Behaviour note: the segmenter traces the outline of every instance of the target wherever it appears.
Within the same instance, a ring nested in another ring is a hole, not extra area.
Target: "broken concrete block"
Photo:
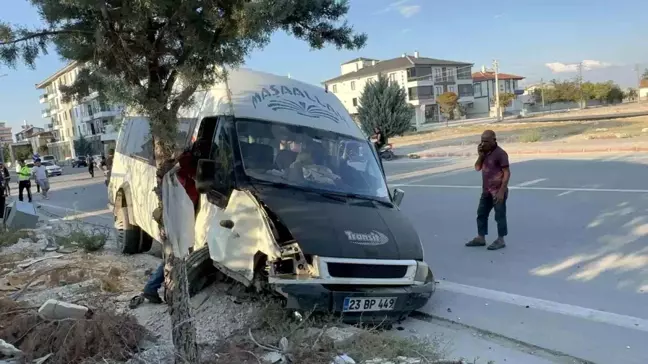
[[[5,215],[5,227],[12,230],[29,229],[35,229],[38,223],[39,217],[34,206],[30,203],[21,201],[15,201],[6,207],[5,213],[8,209],[8,214]]]
[[[273,364],[282,363],[286,362],[284,357],[281,353],[273,351],[269,352],[268,352],[261,356],[261,360],[266,363]]]
[[[333,360],[332,364],[354,364],[356,363],[352,358],[345,354],[339,354],[341,355],[337,355]]]
[[[73,304],[52,299],[48,299],[39,309],[38,312],[43,318],[52,320],[69,319],[82,319],[87,318],[90,312],[88,308],[84,306]]]
[[[1,339],[0,340],[0,353],[5,356],[10,357],[14,357],[22,355],[22,351],[18,349],[14,346],[13,345],[8,343]]]

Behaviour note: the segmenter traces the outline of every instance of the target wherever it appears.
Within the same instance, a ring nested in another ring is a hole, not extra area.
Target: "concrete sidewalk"
[[[619,153],[648,152],[648,138],[635,138],[632,140],[625,141],[621,140],[590,140],[579,142],[562,142],[558,141],[546,142],[524,143],[503,143],[499,145],[506,150],[508,154],[556,154],[579,153]],[[465,157],[477,155],[477,143],[470,145],[466,144],[460,145],[449,145],[430,148],[417,148],[414,146],[398,148],[394,148],[395,153],[401,156],[416,155],[422,158],[447,157]]]

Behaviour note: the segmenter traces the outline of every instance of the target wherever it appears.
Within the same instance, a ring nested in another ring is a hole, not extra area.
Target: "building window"
[[[391,73],[390,75],[389,73],[389,81],[392,82],[396,82],[396,75],[395,73]]]
[[[354,107],[357,107],[358,105],[357,98],[352,98],[352,103]]]
[[[499,90],[500,92],[504,92],[505,91],[504,87],[504,83],[500,81],[499,84]]]
[[[351,90],[354,91],[355,89],[355,81],[351,81]]]
[[[448,88],[448,92],[451,92],[456,94],[456,87],[453,85],[449,85]]]
[[[421,86],[417,87],[412,87],[408,89],[408,95],[410,100],[419,100],[430,99],[434,98],[433,90],[433,86]]]
[[[474,95],[473,90],[473,86],[469,84],[467,85],[458,85],[458,96],[461,97],[470,97]]]
[[[473,84],[474,90],[474,96],[477,97],[481,97],[482,95],[482,84],[480,83],[475,83]]]
[[[438,96],[444,93],[443,91],[443,87],[441,86],[435,86],[435,94]]]
[[[337,93],[337,85],[333,85],[332,88],[333,93]]]
[[[457,68],[457,79],[462,80],[468,80],[472,79],[471,68],[471,66],[463,66]]]

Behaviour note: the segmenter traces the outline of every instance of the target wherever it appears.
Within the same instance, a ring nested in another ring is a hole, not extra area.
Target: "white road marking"
[[[545,178],[540,178],[542,179],[537,179],[524,182],[516,185],[518,187],[522,187],[531,185],[539,183],[548,180]]]
[[[624,315],[567,304],[530,297],[499,291],[445,281],[438,282],[437,289],[481,298],[524,307],[528,306],[531,308],[553,313],[569,316],[640,331],[648,332],[648,320],[631,316]]]
[[[112,211],[108,209],[103,209],[105,210],[101,210],[90,212],[85,212],[67,216],[63,218],[59,219],[52,219],[48,220],[51,222],[64,221],[74,220],[77,219],[81,219],[89,217],[95,217],[107,219],[112,219],[112,216],[101,216],[99,215],[108,214],[112,212]]]
[[[607,192],[630,193],[648,193],[648,189],[617,189],[595,188],[583,188],[561,187],[540,187],[518,186],[509,186],[509,189],[514,190],[523,190],[556,191],[586,192]],[[429,188],[467,189],[482,189],[482,186],[472,185],[474,186],[466,185],[435,185],[413,184],[389,184],[393,187],[406,187]]]

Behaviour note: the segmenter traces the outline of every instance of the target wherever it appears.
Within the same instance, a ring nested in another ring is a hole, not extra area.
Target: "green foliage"
[[[407,102],[405,91],[396,83],[390,82],[387,76],[380,74],[377,80],[368,82],[365,86],[360,97],[358,109],[358,118],[363,131],[368,135],[374,134],[374,128],[379,127],[387,138],[403,134],[410,129],[414,111]]]
[[[511,93],[500,93],[499,96],[499,103],[501,108],[504,108],[508,106],[515,98],[516,97],[515,94]]]
[[[588,82],[581,83],[580,89],[577,82],[573,81],[562,81],[552,80],[550,84],[544,89],[544,97],[546,105],[558,102],[578,102],[581,98],[585,101],[590,100],[597,100],[603,103],[605,102],[610,103],[620,102],[624,99],[624,94],[620,87],[612,81],[598,83]],[[533,92],[537,103],[541,101],[542,90],[537,89]]]
[[[9,144],[4,144],[2,145],[3,151],[4,161],[6,162],[10,161],[10,151]]]
[[[268,44],[273,33],[282,30],[304,40],[314,49],[320,49],[329,43],[340,49],[358,49],[366,43],[366,35],[357,33],[343,20],[349,9],[347,1],[333,0],[205,0],[109,1],[71,0],[62,1],[42,0],[30,0],[48,27],[34,30],[0,23],[0,62],[14,67],[20,60],[32,68],[36,58],[47,51],[47,46],[53,43],[63,59],[86,65],[72,86],[60,88],[68,98],[80,98],[95,90],[111,101],[125,104],[134,111],[150,116],[151,129],[163,161],[172,153],[178,121],[177,116],[179,108],[192,104],[192,95],[198,88],[207,87],[226,76],[226,68],[241,66],[249,53]]]
[[[81,156],[87,156],[92,154],[92,146],[90,142],[82,135],[80,135],[79,139],[75,140],[74,143],[74,147],[76,155]]]
[[[629,88],[626,94],[625,93],[626,98],[630,100],[631,101],[635,101],[638,97],[638,92],[636,88]]]
[[[643,79],[648,79],[648,68],[646,69],[644,69],[644,71],[641,77]]]
[[[22,146],[18,146],[14,147],[14,155],[17,161],[23,161],[32,158],[33,152],[31,145],[20,145]]]
[[[455,116],[455,111],[457,107],[458,103],[458,96],[453,92],[445,92],[437,97],[437,102],[440,107],[440,111],[450,120],[454,120]]]

